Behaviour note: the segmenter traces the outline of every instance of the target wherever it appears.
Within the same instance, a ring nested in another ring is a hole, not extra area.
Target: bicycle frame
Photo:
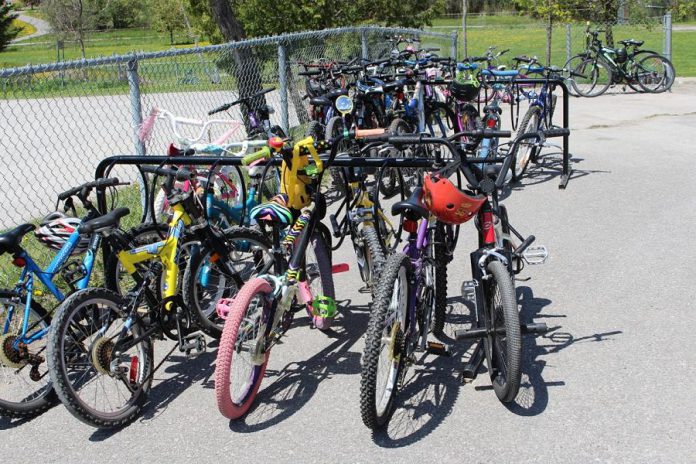
[[[52,281],[68,260],[80,241],[80,234],[75,230],[69,237],[67,241],[45,270],[41,269],[26,251],[22,250],[16,257],[24,260],[26,264],[15,287],[15,292],[26,291],[26,298],[22,330],[15,342],[14,349],[21,343],[28,344],[40,339],[47,333],[49,329],[42,329],[30,335],[26,333],[31,329],[28,325],[29,315],[35,287],[34,277],[36,276],[46,289],[60,302],[64,300],[65,296]],[[96,233],[91,239],[83,261],[85,275],[76,284],[76,289],[83,289],[87,287],[94,265],[95,258],[101,242],[101,237]],[[3,329],[3,333],[7,333],[15,310],[11,304]]]

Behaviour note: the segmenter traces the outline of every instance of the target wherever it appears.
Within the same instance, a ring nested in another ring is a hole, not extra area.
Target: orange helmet
[[[423,202],[427,209],[441,221],[448,224],[461,224],[471,219],[487,199],[482,196],[474,196],[468,195],[456,187],[450,180],[435,173],[425,175],[423,189]]]

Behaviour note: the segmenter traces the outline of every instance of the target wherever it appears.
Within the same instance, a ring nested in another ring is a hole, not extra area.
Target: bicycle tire
[[[447,301],[447,292],[448,278],[447,271],[448,263],[447,248],[445,244],[445,234],[443,229],[444,225],[440,223],[435,226],[434,241],[434,256],[435,260],[434,273],[434,280],[435,290],[434,294],[435,300],[435,306],[433,314],[432,331],[435,335],[442,335],[446,319]]]
[[[387,198],[394,196],[399,190],[399,169],[395,168],[387,168],[379,170],[379,192]],[[411,127],[407,122],[400,118],[395,118],[390,124],[387,131],[390,135],[403,135],[411,133]]]
[[[153,243],[162,240],[167,236],[168,225],[159,223],[155,224],[151,223],[145,223],[134,228],[127,233],[125,239],[136,247]],[[118,253],[113,250],[105,261],[104,268],[104,286],[108,289],[125,296],[126,291],[122,288],[124,285],[124,279],[130,280],[130,277],[120,264],[118,257]],[[142,265],[143,272],[148,267],[147,263]],[[134,281],[129,283],[130,286],[135,285]],[[181,263],[185,263],[184,259]],[[158,292],[153,293],[158,294]]]
[[[309,123],[305,132],[305,136],[312,136],[316,140],[321,140],[325,139],[324,130],[320,122],[316,120],[309,121]]]
[[[330,247],[326,242],[324,236],[320,232],[315,231],[311,239],[310,245],[307,249],[305,255],[305,276],[314,298],[318,296],[324,296],[334,300],[335,298],[335,291],[332,270]],[[321,330],[328,330],[331,326],[332,320],[313,317],[313,322],[316,327]],[[308,304],[307,309],[308,314],[312,317],[312,309]]]
[[[515,151],[512,155],[512,161],[511,165],[512,173],[512,181],[516,182],[520,180],[526,171],[530,160],[534,158],[539,148],[534,145],[534,140],[518,144]],[[538,106],[530,106],[521,122],[517,133],[517,137],[527,132],[537,132],[541,118],[541,108]],[[518,157],[520,150],[525,146],[527,150],[522,157]]]
[[[650,54],[640,59],[638,66],[644,69],[644,64],[647,60],[656,59],[659,61],[664,68],[662,78],[658,81],[656,86],[652,85],[654,84],[655,77],[653,77],[654,72],[647,74],[640,74],[637,68],[635,72],[635,77],[641,89],[646,92],[651,93],[662,93],[670,89],[675,79],[675,70],[670,60],[658,54]]]
[[[613,81],[613,74],[611,70],[593,58],[583,54],[579,54],[569,59],[564,67],[570,69],[586,77],[579,84],[580,77],[575,76],[571,82],[571,86],[577,95],[590,98],[599,96],[606,92]],[[606,71],[607,77],[601,77],[602,70]],[[577,63],[572,63],[574,59]]]
[[[497,397],[501,402],[508,403],[514,400],[519,390],[521,378],[521,332],[514,285],[512,278],[507,268],[498,259],[488,262],[487,269],[491,277],[485,284],[485,299],[484,310],[488,312],[485,318],[492,333],[483,338],[487,362],[492,385]],[[495,329],[502,326],[505,330],[505,334],[496,333]],[[495,296],[497,288],[499,290],[500,300],[498,305]]]
[[[373,226],[364,226],[359,232],[358,244],[354,244],[358,258],[358,265],[360,274],[362,279],[374,295],[375,289],[385,261],[384,253],[377,232]],[[362,257],[363,264],[360,263]]]
[[[273,263],[271,251],[272,246],[266,235],[256,228],[242,227],[233,227],[224,231],[225,239],[230,246],[229,255],[225,258],[220,257],[214,260],[210,257],[216,252],[201,247],[190,255],[190,260],[183,275],[182,290],[184,304],[188,307],[194,323],[206,334],[215,339],[219,339],[222,333],[224,322],[218,315],[215,309],[217,302],[222,298],[232,298],[243,284],[255,274],[266,273]],[[243,275],[231,276],[221,269],[219,264],[223,258],[229,263],[240,263],[242,257],[238,254],[252,251],[253,267],[244,264]],[[260,267],[263,249],[267,252],[268,259]],[[251,248],[256,244],[257,249]],[[244,271],[251,271],[250,275]],[[209,298],[206,294],[213,294]]]
[[[345,124],[343,120],[340,116],[333,116],[327,124],[325,132],[326,140],[330,141],[342,135],[345,128]],[[337,167],[329,167],[329,172],[333,188],[341,194],[341,196],[345,195],[348,188],[343,177],[342,169]],[[337,153],[342,151],[339,146]]]
[[[24,380],[24,376],[28,377],[29,371],[26,363],[21,369],[15,365],[11,365],[11,351],[11,337],[5,338],[9,331],[2,334],[2,343],[0,347],[3,351],[0,358],[0,377],[2,384],[0,402],[0,415],[13,418],[28,418],[37,416],[57,403],[58,399],[52,386],[50,379],[38,389],[28,395],[24,392],[19,393],[21,400],[9,399],[8,394],[10,390],[7,385],[14,377],[22,375],[22,383],[31,386],[34,382],[30,377]],[[45,328],[51,325],[51,318],[44,308],[32,299],[30,307],[30,315],[29,326],[33,326]],[[43,348],[35,349],[48,339],[46,335],[26,347],[37,354],[41,352]],[[22,297],[18,305],[21,311],[16,311],[15,314],[21,312],[22,316],[15,326],[20,327],[24,321],[23,313],[26,302],[26,297]],[[9,314],[0,303],[0,314]],[[46,374],[46,365],[45,360],[41,364],[44,368],[44,372],[39,372],[42,376]],[[3,318],[0,326],[4,329],[7,319]]]
[[[120,320],[123,315],[122,310],[127,304],[121,295],[103,288],[88,288],[74,293],[65,300],[58,310],[49,334],[47,356],[50,376],[57,394],[70,413],[84,423],[99,428],[117,428],[125,426],[137,418],[144,404],[151,385],[151,377],[153,365],[153,347],[151,338],[147,337],[141,340],[135,345],[137,355],[130,353],[130,359],[119,363],[121,369],[127,369],[129,374],[128,381],[134,383],[125,389],[132,395],[127,399],[123,392],[118,392],[118,386],[123,379],[114,382],[113,388],[118,393],[111,399],[115,401],[121,397],[127,401],[119,410],[113,411],[98,410],[86,403],[87,397],[92,398],[91,394],[79,395],[76,390],[77,386],[84,387],[90,385],[90,380],[83,382],[84,376],[94,370],[95,378],[114,379],[110,373],[114,371],[109,361],[115,347],[107,345],[121,330],[115,330],[112,338],[108,330],[104,331],[104,321],[108,321],[114,316],[113,321]],[[130,337],[139,337],[144,331],[139,321],[135,320],[127,330],[131,332]],[[95,404],[98,391],[102,391],[105,395],[109,386],[102,381],[95,391]],[[66,343],[80,348],[84,353],[70,352],[66,350]],[[68,335],[68,329],[75,330],[79,330],[79,341],[72,334]],[[73,369],[69,368],[78,360],[86,357],[83,362],[75,365]],[[111,400],[107,400],[103,407],[113,407]],[[99,305],[106,306],[107,313],[101,313]],[[100,365],[94,364],[100,362],[98,356],[105,356]],[[123,359],[129,353],[122,353],[118,359]],[[86,343],[87,349],[79,346]],[[85,371],[85,365],[90,367]],[[85,323],[91,319],[92,323]]]
[[[372,430],[382,429],[387,425],[395,409],[395,400],[398,394],[399,378],[404,367],[405,359],[403,334],[408,330],[406,318],[413,268],[409,257],[401,253],[394,253],[386,261],[373,303],[367,329],[361,374],[360,395],[360,409],[363,423]],[[385,364],[389,372],[382,389],[379,384],[379,374],[380,360],[384,347],[387,350]],[[394,321],[391,327],[386,326],[390,311],[394,314]],[[394,290],[400,291],[393,306],[392,303]],[[389,342],[387,346],[383,346],[386,338]]]
[[[254,278],[245,284],[231,303],[231,307],[223,329],[217,354],[215,373],[215,392],[218,409],[223,416],[229,419],[237,419],[246,414],[253,403],[263,379],[271,349],[265,350],[263,362],[254,364],[248,373],[235,374],[235,380],[242,376],[243,383],[238,396],[234,398],[235,392],[230,391],[234,383],[230,381],[234,368],[245,363],[235,363],[235,352],[240,356],[243,350],[237,347],[247,339],[240,337],[240,327],[246,316],[253,321],[252,327],[256,327],[260,323],[263,316],[266,311],[265,307],[268,296],[272,294],[272,288],[266,280],[259,278]],[[256,297],[263,298],[261,314],[248,312]],[[252,343],[263,343],[263,332],[257,331]],[[248,324],[241,335],[246,335],[250,329]]]

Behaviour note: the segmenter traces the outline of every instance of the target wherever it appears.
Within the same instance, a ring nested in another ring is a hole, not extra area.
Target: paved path
[[[30,24],[36,28],[36,31],[32,34],[19,38],[14,40],[13,43],[20,42],[28,39],[37,37],[51,33],[51,28],[50,24],[46,21],[32,16],[25,15],[20,13],[17,19]]]
[[[175,358],[157,374],[143,418],[121,432],[98,432],[73,419],[61,405],[25,424],[0,419],[0,454],[18,463],[39,455],[44,462],[140,462],[337,462],[344,463],[409,462],[474,463],[553,462],[688,463],[696,457],[696,415],[693,336],[696,331],[694,274],[696,213],[694,195],[696,104],[696,85],[687,81],[665,95],[609,95],[594,99],[571,99],[573,176],[566,191],[557,190],[558,164],[551,155],[543,167],[533,168],[523,187],[516,188],[506,200],[511,221],[522,233],[533,233],[552,253],[546,265],[526,268],[516,283],[522,317],[528,321],[545,322],[554,330],[542,337],[525,339],[523,389],[513,405],[505,407],[497,401],[484,374],[471,385],[460,386],[455,374],[468,347],[460,345],[454,358],[429,358],[409,375],[389,431],[372,435],[360,422],[358,402],[363,335],[369,314],[368,296],[360,292],[353,252],[345,245],[334,253],[336,262],[351,262],[351,272],[336,275],[336,293],[342,304],[342,316],[331,336],[307,328],[301,317],[282,344],[274,349],[256,408],[243,420],[231,423],[221,417],[215,408],[212,377],[215,349],[192,361]],[[471,224],[464,227],[448,282],[451,310],[447,331],[469,322],[469,313],[458,297],[461,282],[469,278],[467,253],[476,246]],[[157,344],[156,352],[164,353],[167,343]]]

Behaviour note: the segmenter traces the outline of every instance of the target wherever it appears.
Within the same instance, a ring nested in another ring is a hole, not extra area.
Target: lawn
[[[20,31],[17,37],[18,38],[24,37],[32,34],[36,32],[36,28],[30,24],[27,23],[18,19],[14,19],[12,25],[16,28],[20,30]]]

